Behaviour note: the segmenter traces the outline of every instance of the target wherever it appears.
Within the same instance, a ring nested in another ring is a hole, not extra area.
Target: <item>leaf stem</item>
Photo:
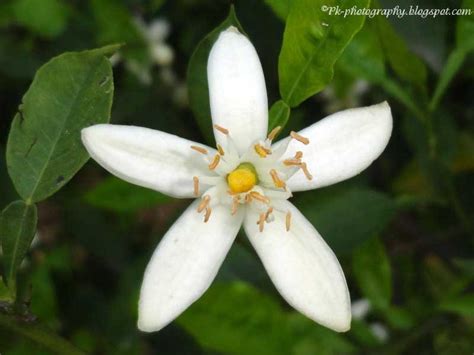
[[[44,328],[36,322],[28,323],[15,316],[0,314],[0,327],[26,338],[51,351],[56,354],[73,355],[82,355],[86,354],[80,350],[63,338],[55,334]]]

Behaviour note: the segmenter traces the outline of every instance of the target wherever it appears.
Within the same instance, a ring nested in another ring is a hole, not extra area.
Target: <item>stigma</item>
[[[256,171],[252,164],[248,163],[241,163],[237,168],[227,175],[227,180],[228,186],[230,190],[233,194],[244,193],[249,191],[258,183],[258,179]]]

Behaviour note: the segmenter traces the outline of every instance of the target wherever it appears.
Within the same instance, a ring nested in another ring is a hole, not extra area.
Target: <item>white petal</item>
[[[190,148],[191,145],[202,146],[214,154],[215,150],[168,133],[140,127],[102,124],[82,129],[82,140],[91,157],[111,173],[131,183],[153,189],[174,197],[184,198],[193,197],[193,176],[209,175],[203,156]]]
[[[347,331],[350,327],[351,315],[350,298],[344,275],[337,258],[315,229],[298,210],[288,201],[279,202],[279,207],[291,212],[291,227],[288,233],[285,228],[285,214],[277,211],[273,222],[265,224],[263,232],[259,232],[257,223],[258,215],[249,211],[244,222],[245,231],[263,263],[271,279],[280,293],[290,305],[311,319],[338,332]]]
[[[240,210],[236,215],[232,216],[228,207],[217,205],[213,210],[208,223],[203,223],[203,215],[196,212],[199,201],[195,200],[175,223],[163,238],[154,253],[146,269],[140,295],[138,328],[143,331],[150,332],[159,330],[168,324],[178,316],[207,290],[217,273],[236,236],[241,225],[244,213]]]
[[[228,129],[236,144],[240,154],[244,153],[254,140],[262,139],[266,136],[268,124],[268,109],[267,96],[263,71],[257,54],[251,42],[234,27],[230,27],[222,32],[213,46],[209,55],[207,71],[210,97],[210,104],[213,123]],[[223,146],[224,140],[223,135],[215,130],[216,141]]]
[[[286,158],[293,156],[298,151],[303,151],[303,159],[307,164],[309,171],[314,178],[309,182],[301,170],[288,180],[288,186],[293,191],[302,191],[334,184],[357,175],[368,167],[383,151],[388,143],[392,130],[392,117],[390,108],[387,102],[362,108],[350,109],[333,114],[297,133],[311,140],[307,146],[295,140],[292,140],[285,155]]]

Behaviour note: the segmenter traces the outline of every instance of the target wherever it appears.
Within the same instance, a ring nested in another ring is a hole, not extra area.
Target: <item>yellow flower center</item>
[[[258,183],[258,179],[255,168],[252,164],[248,163],[241,163],[235,170],[228,174],[227,178],[227,182],[231,192],[236,193],[241,193],[246,192],[250,190]]]

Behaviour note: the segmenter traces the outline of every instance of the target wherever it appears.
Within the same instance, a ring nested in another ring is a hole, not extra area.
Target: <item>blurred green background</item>
[[[336,64],[334,79],[328,87],[293,110],[286,129],[298,130],[338,110],[389,101],[394,116],[394,130],[390,143],[380,158],[360,176],[328,188],[297,194],[293,200],[337,254],[347,278],[353,304],[353,323],[350,331],[341,335],[319,326],[293,310],[280,298],[244,235],[240,234],[210,290],[178,319],[159,333],[141,334],[136,327],[138,294],[144,269],[158,241],[190,201],[174,200],[118,180],[91,161],[59,193],[38,204],[39,220],[37,236],[19,272],[20,315],[0,317],[0,353],[5,354],[50,354],[43,339],[61,336],[87,353],[104,354],[468,354],[474,353],[474,232],[474,104],[473,17],[442,16],[424,19],[414,16],[368,19]],[[128,44],[112,57],[115,88],[111,122],[154,128],[213,145],[205,122],[195,120],[186,92],[186,72],[190,57],[200,40],[227,17],[230,2],[211,0],[75,0],[2,0],[0,4],[0,208],[18,198],[5,167],[5,148],[10,124],[37,68],[61,52],[95,48],[104,44],[124,42]],[[235,2],[237,16],[260,56],[265,74],[270,104],[279,99],[278,65],[288,1],[241,0]],[[439,8],[472,6],[472,1],[386,0],[371,6]],[[22,324],[37,325],[51,333],[40,341],[22,328]],[[0,313],[7,313],[0,303]]]

